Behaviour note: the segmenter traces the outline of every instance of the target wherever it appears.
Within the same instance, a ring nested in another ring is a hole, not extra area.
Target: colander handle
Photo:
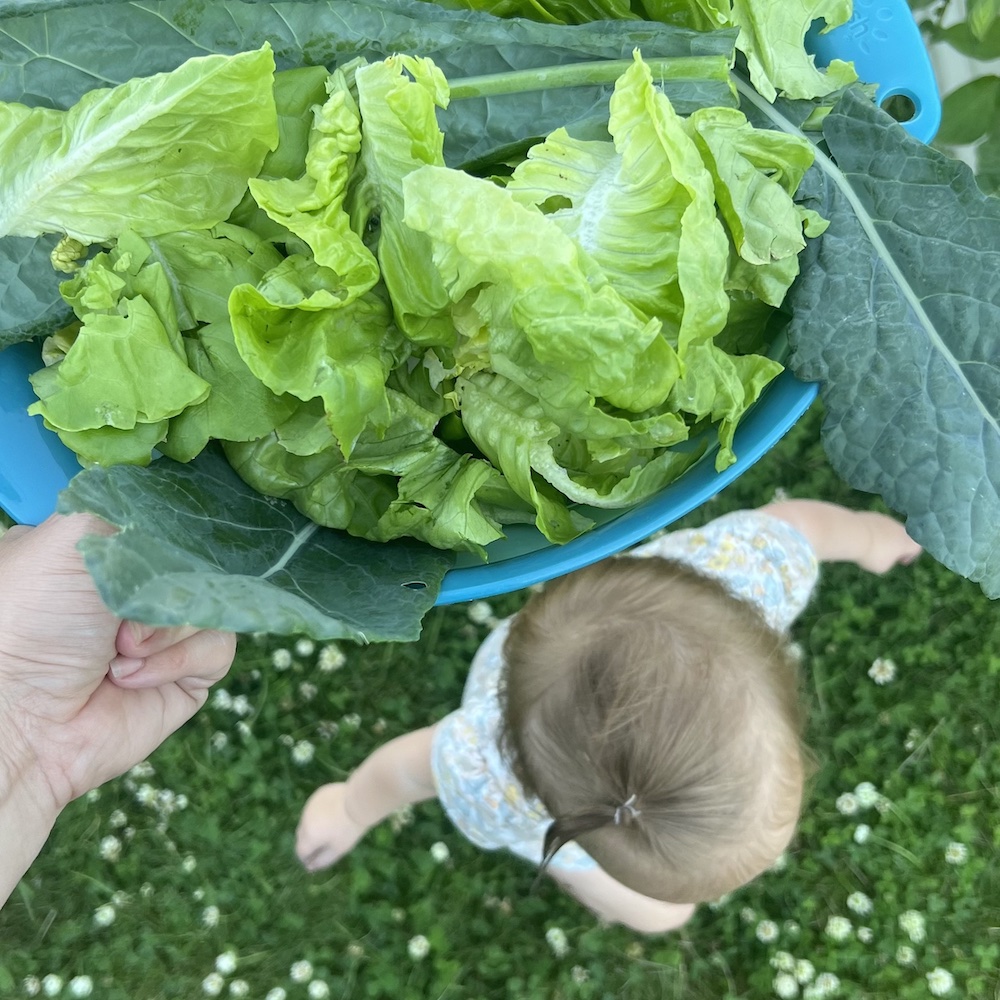
[[[832,30],[820,31],[814,28],[806,35],[806,48],[816,56],[817,65],[826,66],[834,58],[853,61],[860,80],[878,85],[877,100],[882,105],[889,97],[901,95],[913,102],[915,110],[913,117],[902,123],[912,135],[924,142],[931,142],[941,122],[941,100],[931,62],[919,29],[905,0],[854,0],[853,14],[848,22]]]

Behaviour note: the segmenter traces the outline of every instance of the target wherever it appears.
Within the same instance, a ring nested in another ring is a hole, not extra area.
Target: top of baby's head
[[[526,790],[538,795],[555,820],[549,840],[576,839],[612,877],[645,895],[676,903],[709,901],[751,880],[775,861],[792,837],[801,805],[807,757],[801,738],[803,719],[795,661],[787,653],[785,640],[766,625],[756,608],[731,596],[720,584],[682,565],[660,559],[616,558],[587,568],[546,586],[513,620],[504,646],[503,747]]]

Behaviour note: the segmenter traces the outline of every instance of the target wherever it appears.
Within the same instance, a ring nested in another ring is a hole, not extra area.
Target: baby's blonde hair
[[[554,821],[546,838],[546,853],[573,838],[614,878],[647,896],[675,903],[708,901],[749,881],[775,861],[792,837],[801,806],[808,756],[801,739],[803,724],[796,663],[788,654],[786,640],[769,627],[754,607],[730,595],[721,584],[668,560],[623,557],[591,566],[550,584],[514,617],[504,647],[503,748],[525,790],[540,797]]]

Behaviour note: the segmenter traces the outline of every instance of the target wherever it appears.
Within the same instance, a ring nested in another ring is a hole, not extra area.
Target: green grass
[[[251,998],[283,985],[291,999],[309,994],[288,977],[292,962],[308,960],[336,998],[685,998],[770,998],[782,951],[839,977],[839,997],[903,1000],[931,997],[925,974],[941,966],[956,979],[950,997],[1000,998],[1000,821],[1000,714],[1000,617],[978,589],[926,558],[877,579],[849,566],[827,566],[818,592],[794,632],[803,649],[806,695],[812,708],[809,738],[820,763],[798,836],[783,865],[718,905],[704,906],[682,933],[655,939],[604,926],[548,883],[531,893],[532,870],[513,857],[479,852],[455,833],[435,803],[417,808],[408,826],[379,828],[336,868],[310,878],[296,864],[292,850],[298,810],[316,784],[341,778],[381,741],[441,717],[457,705],[467,665],[486,628],[470,623],[465,606],[433,610],[418,643],[347,649],[344,668],[322,674],[313,653],[282,672],[271,667],[271,651],[293,643],[245,640],[225,689],[249,700],[244,734],[233,711],[211,705],[150,759],[154,775],[119,779],[66,810],[44,852],[0,916],[0,996],[21,996],[25,976],[92,976],[95,996],[116,1000],[198,997],[219,953],[232,949]],[[695,525],[728,510],[767,502],[776,489],[868,507],[878,502],[845,489],[828,467],[817,444],[819,414],[813,413],[751,472],[682,523]],[[165,817],[135,797],[141,784],[187,796],[188,806]],[[867,781],[882,795],[881,805],[844,816],[836,800]],[[927,936],[915,944],[900,927],[899,915],[911,909],[923,914]],[[878,656],[896,662],[896,678],[880,687],[867,674]],[[840,943],[824,932],[831,915],[850,918],[852,932]],[[316,747],[312,761],[296,765],[289,744],[305,739]],[[545,937],[551,927],[565,931],[569,952],[557,958]],[[123,843],[118,861],[101,858],[100,841],[113,834]],[[858,891],[873,900],[872,913],[859,917],[846,903]],[[408,956],[408,941],[426,935],[431,950],[421,961]],[[491,601],[498,616],[517,610],[523,593]],[[116,898],[114,923],[99,929],[93,913]],[[964,864],[949,864],[944,851],[954,841],[968,848]],[[446,843],[451,858],[438,864],[429,849]],[[913,965],[896,961],[900,945],[913,948]],[[208,906],[219,908],[217,926],[202,925]],[[865,844],[853,840],[861,822],[872,828]]]

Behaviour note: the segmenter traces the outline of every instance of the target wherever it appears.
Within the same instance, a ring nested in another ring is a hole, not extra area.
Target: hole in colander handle
[[[815,55],[817,64],[824,67],[835,58],[854,62],[860,80],[878,85],[877,98],[881,103],[893,95],[903,95],[913,101],[916,111],[911,120],[901,123],[912,135],[924,142],[931,142],[939,128],[941,117],[941,101],[932,65],[919,29],[905,0],[854,0],[853,14],[848,22],[832,30],[820,33],[816,26],[806,35],[806,48]]]

